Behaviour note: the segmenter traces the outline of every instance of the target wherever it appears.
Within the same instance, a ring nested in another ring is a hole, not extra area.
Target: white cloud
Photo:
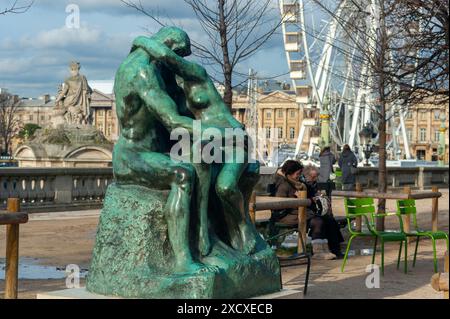
[[[142,15],[134,9],[127,6],[120,0],[58,0],[56,6],[55,4],[56,0],[39,0],[34,6],[52,10],[64,10],[70,4],[74,4],[79,6],[80,12],[83,16],[84,13],[100,13],[124,15]],[[183,0],[140,0],[146,10],[157,15],[166,16],[173,18],[194,17],[194,13]],[[135,3],[139,3],[139,0],[128,0],[128,2]]]
[[[100,30],[90,29],[86,25],[79,28],[79,29],[63,27],[46,31],[42,31],[35,36],[27,35],[21,38],[19,45],[24,48],[46,49],[57,48],[62,48],[77,45],[91,45],[100,40],[100,37],[102,33]]]

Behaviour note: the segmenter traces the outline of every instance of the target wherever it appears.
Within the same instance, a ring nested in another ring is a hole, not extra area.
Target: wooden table
[[[394,193],[392,192],[382,193],[375,191],[333,191],[332,194],[333,197],[360,198],[365,198],[401,200],[413,199],[415,200],[428,199],[432,199],[432,230],[437,232],[438,228],[438,199],[442,197],[442,193],[438,191],[438,187],[433,187],[432,191],[428,191],[412,192],[410,187],[405,187],[402,192]],[[404,216],[405,222],[405,231],[410,231],[410,215]],[[357,221],[357,229],[361,230],[360,229],[361,220]],[[384,227],[384,218],[383,220],[383,229]]]
[[[311,205],[311,201],[309,199],[293,198],[276,197],[262,196],[257,196],[255,201],[254,206],[255,211],[270,210],[275,210],[292,208],[305,207]]]

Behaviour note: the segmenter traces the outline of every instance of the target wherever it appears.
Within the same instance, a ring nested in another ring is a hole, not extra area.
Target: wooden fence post
[[[356,223],[355,229],[357,232],[361,232],[362,230],[362,220],[361,216],[355,218],[355,225]],[[355,191],[358,192],[363,192],[362,184],[360,183],[356,183]]]
[[[298,247],[297,251],[299,254],[304,253],[307,251],[303,251],[303,247],[301,241],[302,239],[306,248],[307,233],[306,235],[307,229],[307,218],[306,207],[302,206],[301,205],[298,209],[298,230],[299,234],[297,246]],[[306,199],[307,197],[307,191],[300,191],[298,192],[297,193],[297,197],[301,199]]]
[[[18,273],[19,241],[19,224],[13,224],[11,225],[7,225],[6,234],[6,257],[5,280],[5,299],[17,299],[18,283]],[[9,198],[7,202],[7,211],[10,213],[14,213],[19,212],[20,208],[20,200],[17,198]]]
[[[402,215],[404,227],[404,231],[407,233],[410,233],[411,231],[411,215],[409,214],[407,214],[403,216]],[[409,187],[404,187],[403,192],[405,194],[410,195],[411,193],[411,188]],[[409,243],[411,238],[408,238],[408,243]]]
[[[436,232],[437,230],[438,232],[438,202],[439,198],[435,197],[437,198],[432,198],[432,231]],[[432,189],[433,192],[439,192],[439,188],[437,186],[433,186]]]
[[[256,197],[256,193],[257,192],[253,191],[250,198],[249,205],[249,215],[252,222],[254,225],[256,222],[256,213],[255,209]]]

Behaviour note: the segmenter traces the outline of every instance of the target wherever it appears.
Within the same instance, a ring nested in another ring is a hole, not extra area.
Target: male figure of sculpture
[[[234,118],[205,70],[202,66],[188,61],[176,54],[165,45],[147,37],[138,37],[132,45],[138,48],[145,48],[153,59],[162,62],[171,70],[182,78],[188,108],[197,120],[201,120],[202,125],[208,125],[225,130],[227,128],[240,129],[244,133],[244,126]],[[234,144],[228,147],[232,148],[228,154],[233,156],[224,163],[216,180],[215,189],[225,210],[225,218],[230,236],[231,246],[247,254],[253,253],[259,237],[246,212],[244,197],[238,185],[240,178],[248,166],[248,151],[246,141],[241,145]],[[200,211],[200,220],[207,220],[208,196],[210,187],[211,175],[208,165],[194,164],[199,178],[199,189],[202,199]]]
[[[173,162],[167,154],[170,150],[169,131],[179,127],[186,128],[192,135],[193,123],[193,118],[180,115],[179,109],[183,104],[183,96],[178,90],[174,75],[160,63],[151,59],[147,52],[140,48],[133,50],[119,68],[116,75],[114,90],[116,98],[117,112],[121,130],[120,136],[115,146],[113,154],[113,169],[118,184],[138,184],[152,188],[171,189],[165,208],[169,239],[175,254],[177,272],[193,272],[204,269],[204,265],[194,262],[189,245],[189,238],[191,197],[193,190],[195,178],[195,171],[190,164]],[[190,40],[185,32],[177,28],[165,27],[152,37],[156,42],[163,43],[177,55],[186,56],[190,54]]]

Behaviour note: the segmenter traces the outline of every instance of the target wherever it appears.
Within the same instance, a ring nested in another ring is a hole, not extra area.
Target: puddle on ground
[[[19,279],[63,279],[67,277],[70,272],[66,272],[66,266],[48,266],[40,265],[38,259],[28,258],[20,258],[19,263]],[[0,259],[0,279],[5,279],[5,259]],[[88,272],[87,269],[79,269],[79,277],[84,279]]]
[[[285,236],[285,240],[281,243],[281,247],[287,249],[297,247],[298,243],[298,234],[296,231],[295,233]],[[373,248],[363,248],[359,249],[353,249],[349,250],[348,256],[355,256],[359,255],[364,256],[371,256],[373,253]],[[307,244],[311,244],[311,237],[307,237]],[[342,253],[344,253],[346,248],[346,244],[342,247]],[[275,246],[271,248],[276,248]]]

